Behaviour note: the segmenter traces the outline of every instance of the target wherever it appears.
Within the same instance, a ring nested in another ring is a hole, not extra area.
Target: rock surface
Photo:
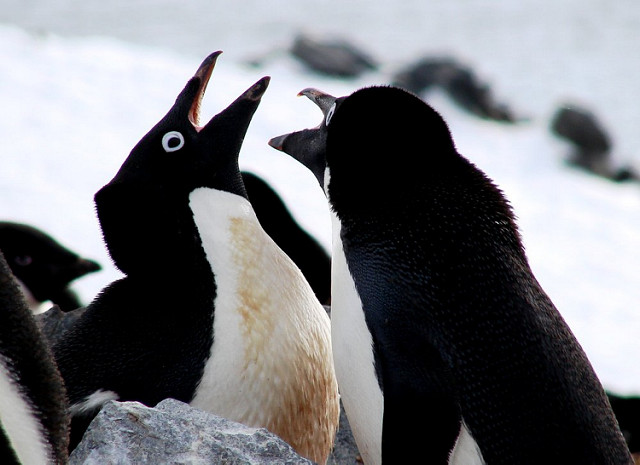
[[[638,174],[628,167],[618,167],[614,166],[611,155],[613,145],[610,137],[599,120],[591,111],[576,104],[563,104],[555,113],[550,124],[550,128],[553,134],[571,143],[573,148],[568,161],[571,164],[586,170],[596,175],[616,181],[638,180]]]
[[[64,313],[56,304],[47,311],[39,314],[34,315],[37,323],[48,342],[50,346],[53,346],[58,339],[70,328],[71,328],[84,312],[85,308],[81,308]]]
[[[418,95],[435,87],[443,89],[457,104],[466,110],[480,117],[493,120],[512,123],[519,121],[511,110],[505,105],[496,101],[488,84],[482,81],[470,67],[450,57],[425,57],[410,65],[396,74],[393,78],[392,85],[406,89]]]
[[[120,465],[149,463],[160,464],[268,464],[309,465],[313,463],[300,456],[283,440],[263,428],[252,428],[197,409],[173,399],[168,399],[161,402],[153,409],[136,402],[108,402],[91,424],[83,439],[71,455],[68,465],[97,465],[116,463]],[[343,411],[340,422],[345,422],[336,441],[336,448],[327,463],[332,465],[347,464],[356,464],[358,453]]]
[[[350,465],[361,464],[362,461],[349,424],[344,409],[341,404],[339,427],[334,444],[333,450],[327,462],[328,465]]]
[[[136,402],[109,402],[94,420],[81,442],[71,455],[69,465],[138,464],[274,464],[307,465],[313,463],[296,454],[291,447],[279,438],[264,429],[251,428],[193,408],[186,404],[169,398],[152,409]]]
[[[356,77],[365,72],[375,70],[378,66],[373,59],[353,45],[343,40],[331,40],[323,41],[314,39],[310,37],[301,35],[296,37],[290,51],[292,55],[312,70],[321,74],[338,77],[349,78]]]

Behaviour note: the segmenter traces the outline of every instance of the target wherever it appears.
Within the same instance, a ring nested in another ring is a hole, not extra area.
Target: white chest
[[[382,464],[382,431],[384,408],[384,396],[379,387],[376,375],[371,335],[366,324],[362,304],[349,270],[340,238],[340,221],[334,214],[332,220],[334,228],[333,236],[332,281],[332,311],[331,315],[332,337],[335,365],[343,403],[359,449],[366,465]],[[463,423],[458,438],[449,458],[449,465],[482,465],[484,462],[476,443]]]
[[[299,270],[262,229],[248,201],[238,195],[201,187],[190,194],[190,204],[208,261],[211,265],[217,289],[214,319],[214,340],[210,357],[206,364],[203,377],[191,405],[248,425],[265,427],[279,435],[296,447],[295,429],[331,429],[326,420],[318,421],[318,414],[330,419],[334,412],[337,420],[337,385],[332,364],[329,318]],[[319,439],[314,431],[306,431],[306,436],[320,443],[328,438]],[[327,417],[326,408],[332,412]]]
[[[461,426],[459,435],[449,458],[449,465],[484,465],[484,461],[479,448],[476,442],[463,422]]]
[[[341,397],[360,452],[366,465],[373,465],[381,463],[382,422],[384,405],[383,394],[379,387],[375,371],[372,339],[365,320],[363,308],[348,267],[340,238],[340,223],[338,218],[332,213],[333,235],[332,280],[332,300],[331,327],[335,366],[340,388]]]

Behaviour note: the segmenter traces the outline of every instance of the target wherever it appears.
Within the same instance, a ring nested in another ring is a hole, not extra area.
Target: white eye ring
[[[167,152],[173,152],[179,150],[183,147],[185,142],[184,137],[180,132],[176,131],[170,131],[163,136],[162,141],[162,145],[163,149]],[[178,139],[178,145],[170,145],[170,142],[174,139]]]
[[[329,110],[328,109],[327,115],[325,121],[325,125],[327,125],[327,127],[329,123],[332,118],[335,111],[336,105],[336,103],[335,102]]]

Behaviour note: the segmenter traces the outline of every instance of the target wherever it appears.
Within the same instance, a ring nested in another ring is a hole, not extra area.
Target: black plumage
[[[62,311],[69,311],[79,308],[82,304],[75,293],[70,287],[71,282],[89,273],[98,271],[102,268],[97,262],[80,256],[62,245],[48,234],[41,230],[27,224],[4,221],[0,223],[0,246],[11,269],[14,274],[26,288],[29,294],[29,298],[34,300],[38,305],[48,300],[59,306]]]
[[[40,429],[37,433],[48,449],[50,462],[59,465],[67,464],[67,448],[69,440],[66,395],[62,379],[56,366],[50,349],[39,330],[9,267],[2,253],[0,251],[0,376],[7,376],[8,380],[18,391],[30,409]],[[5,419],[5,411],[0,410],[0,462],[4,464],[19,463],[7,434],[8,425],[4,424],[5,420],[16,422],[16,418]],[[14,406],[8,405],[9,410]]]
[[[86,309],[75,325],[58,340],[54,347],[56,358],[67,387],[72,415],[71,448],[76,446],[89,423],[107,399],[134,400],[151,406],[168,397],[189,403],[195,394],[213,343],[213,316],[216,282],[202,248],[201,240],[189,206],[189,194],[198,187],[211,187],[246,196],[238,166],[238,154],[251,119],[269,82],[269,78],[261,79],[203,127],[198,126],[200,102],[220,51],[205,59],[195,75],[186,85],[169,112],[134,148],[114,178],[95,195],[95,202],[106,245],[115,264],[126,276],[107,286]]]
[[[338,99],[311,88],[301,92],[319,104],[326,118],[318,128],[276,137],[269,143],[300,160],[316,174],[341,225],[339,238],[373,341],[373,350],[379,385],[385,396],[381,454],[384,462],[418,463],[432,456],[435,463],[446,463],[461,421],[465,424],[487,464],[626,464],[633,463],[604,392],[584,352],[530,269],[511,208],[501,190],[479,169],[458,153],[445,121],[434,110],[411,93],[392,87],[371,87]],[[332,314],[342,310],[333,305]]]

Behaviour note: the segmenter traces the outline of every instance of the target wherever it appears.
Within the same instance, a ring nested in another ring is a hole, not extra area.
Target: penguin
[[[75,293],[69,286],[71,282],[90,273],[101,271],[101,266],[95,261],[82,257],[62,245],[47,233],[30,225],[15,222],[1,221],[0,226],[0,247],[14,275],[18,280],[29,305],[33,312],[38,312],[44,302],[50,301],[65,312],[80,308],[82,304]]]
[[[68,391],[72,419],[70,447],[74,448],[91,420],[107,400],[136,401],[151,407],[168,397],[250,426],[264,427],[288,442],[298,453],[321,464],[327,460],[338,419],[338,395],[331,350],[329,318],[300,271],[262,229],[246,195],[237,161],[244,136],[271,78],[263,77],[203,126],[199,124],[200,104],[220,51],[207,57],[179,95],[170,111],[135,146],[113,179],[94,195],[97,213],[107,250],[124,277],[108,285],[89,305],[77,321],[56,343],[53,350]]]
[[[320,126],[275,137],[268,144],[296,158],[314,173],[331,207],[333,228],[331,325],[335,367],[343,403],[364,463],[499,464],[632,464],[632,460],[603,389],[581,346],[534,276],[527,259],[510,203],[491,179],[458,152],[446,123],[436,111],[412,93],[394,87],[372,86],[339,98],[311,88],[299,92],[319,105],[324,117]]]
[[[300,269],[314,291],[319,301],[325,305],[330,305],[331,269],[330,256],[322,245],[296,222],[284,202],[270,185],[263,179],[252,172],[242,171],[242,177],[250,202],[263,229],[294,262]]]
[[[15,278],[2,252],[0,252],[0,464],[11,464],[48,465],[53,464],[63,465],[67,463],[68,432],[69,420],[66,411],[66,398],[65,389],[51,352],[39,330]]]

